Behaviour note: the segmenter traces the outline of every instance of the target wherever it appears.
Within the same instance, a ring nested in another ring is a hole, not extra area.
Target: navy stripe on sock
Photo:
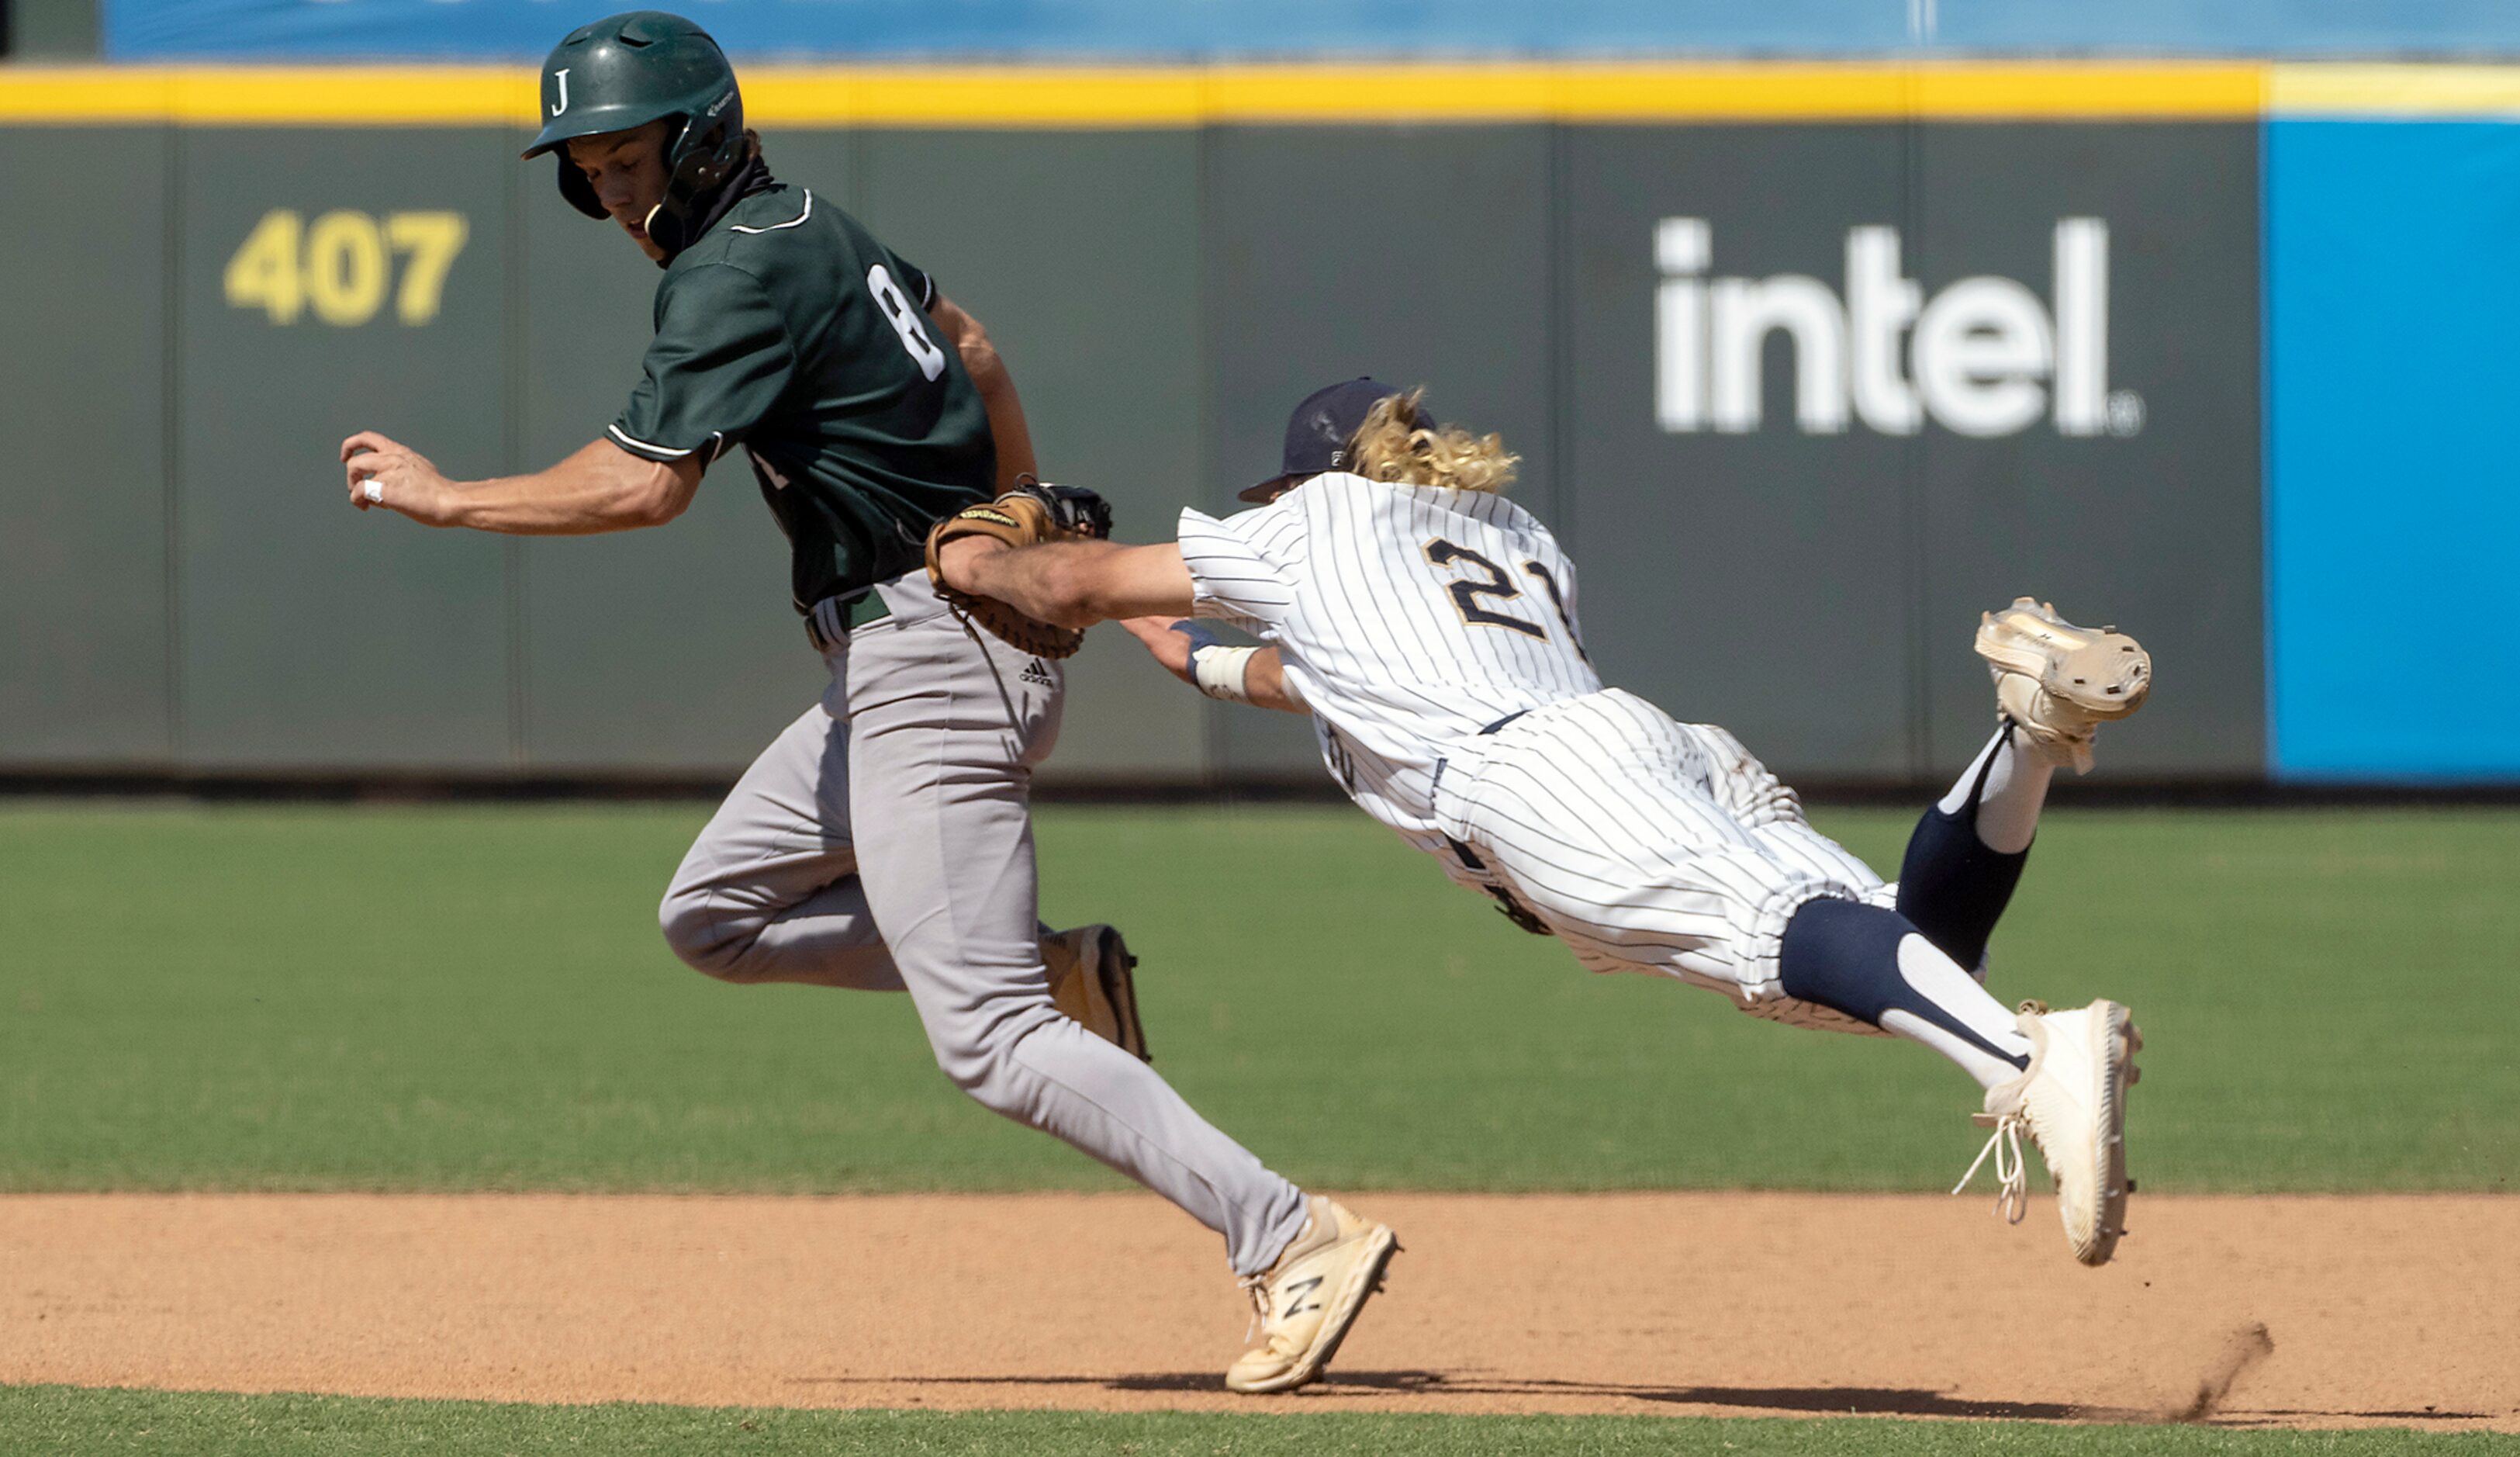
[[[1944,1029],[2015,1067],[2027,1061],[1999,1049],[1962,1022],[1919,993],[1899,971],[1899,945],[1906,936],[1921,932],[1899,912],[1845,900],[1822,898],[1802,905],[1787,924],[1780,948],[1780,980],[1787,995],[1828,1007],[1877,1026],[1889,1011],[1904,1011]]]
[[[1938,948],[1964,968],[1976,969],[2027,864],[2028,850],[2007,854],[1989,848],[1976,833],[1974,800],[1959,814],[1949,814],[1937,807],[1928,809],[1912,833],[1904,855],[1896,909]]]
[[[1928,808],[1906,844],[1896,907],[1933,944],[1965,969],[1976,969],[1983,961],[1989,939],[2017,886],[2027,861],[2028,849],[2006,854],[1990,848],[1977,834],[1976,826],[1981,797],[1995,760],[1991,752],[1981,765],[1964,803],[1958,812],[1946,812],[1937,804]]]

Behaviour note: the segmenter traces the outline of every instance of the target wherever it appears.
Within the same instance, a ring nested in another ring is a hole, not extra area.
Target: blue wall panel
[[[2520,54],[2520,8],[2505,0],[1564,0],[1538,6],[1518,0],[969,0],[912,6],[893,0],[712,0],[688,8],[737,53],[874,57],[897,56],[1263,58],[1310,55],[1877,55],[1912,49],[1959,53],[2281,56]],[[552,6],[547,0],[105,0],[105,52],[114,58],[281,55],[378,58],[541,55],[567,29],[611,8]]]
[[[949,4],[908,5],[886,0],[711,0],[685,7],[737,54],[877,57],[951,55],[1004,57],[1279,57],[1310,53],[1591,54],[1652,50],[1873,53],[1900,45],[1909,35],[1909,0],[1775,0],[1753,8],[1719,0],[1566,0],[1542,8],[1510,0],[1389,0],[1363,6],[1344,0],[1275,0],[1271,3],[1161,0],[962,0]],[[611,12],[612,6],[557,7],[544,0],[106,0],[105,47],[112,58],[280,55],[377,57],[541,56],[570,27]]]
[[[2508,593],[2520,561],[2520,457],[2513,448],[2520,408],[2520,124],[2277,121],[2269,131],[2270,669],[2274,771],[2291,779],[2489,779],[2520,775],[2520,681],[2507,636]]]

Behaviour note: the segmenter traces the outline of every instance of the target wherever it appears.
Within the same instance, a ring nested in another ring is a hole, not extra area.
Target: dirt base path
[[[1326,1383],[1271,1409],[1609,1413],[1850,1413],[2327,1426],[2386,1424],[2520,1432],[2520,1198],[2138,1199],[2134,1233],[2106,1270],[2072,1263],[2045,1200],[2018,1230],[1993,1220],[1983,1198],[1643,1195],[1558,1197],[1376,1195],[1355,1203],[1400,1229],[1406,1250]],[[860,1406],[1259,1409],[1219,1389],[1246,1314],[1209,1235],[1145,1196],[779,1199],[630,1197],[31,1196],[0,1199],[0,1382],[588,1402]]]

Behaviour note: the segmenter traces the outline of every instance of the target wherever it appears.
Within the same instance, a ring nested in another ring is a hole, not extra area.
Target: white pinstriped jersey
[[[1730,734],[1710,725],[1680,725],[1643,699],[1603,687],[1581,649],[1573,569],[1547,529],[1515,505],[1493,495],[1394,486],[1333,473],[1314,478],[1268,506],[1220,520],[1185,511],[1179,543],[1195,584],[1197,612],[1245,626],[1280,649],[1286,677],[1312,706],[1326,763],[1362,807],[1530,926],[1557,936],[1588,969],[1659,973],[1724,991],[1746,1012],[1798,1024],[1868,1031],[1860,1023],[1783,995],[1777,959],[1785,923],[1804,901],[1822,895],[1886,904],[1893,892],[1860,860],[1808,827],[1795,797]]]
[[[1312,706],[1325,763],[1361,807],[1424,849],[1442,845],[1429,802],[1436,764],[1449,749],[1508,715],[1601,688],[1581,645],[1574,570],[1549,530],[1520,506],[1495,494],[1393,485],[1343,472],[1314,477],[1269,505],[1219,520],[1192,510],[1182,513],[1179,545],[1194,581],[1198,615],[1233,621],[1279,648],[1287,678]]]

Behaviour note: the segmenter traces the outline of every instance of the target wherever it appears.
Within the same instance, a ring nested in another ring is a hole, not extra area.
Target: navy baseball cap
[[[1374,404],[1406,391],[1364,376],[1324,387],[1307,396],[1291,414],[1285,432],[1281,474],[1238,492],[1238,500],[1265,503],[1283,488],[1312,476],[1350,468],[1349,445]]]

